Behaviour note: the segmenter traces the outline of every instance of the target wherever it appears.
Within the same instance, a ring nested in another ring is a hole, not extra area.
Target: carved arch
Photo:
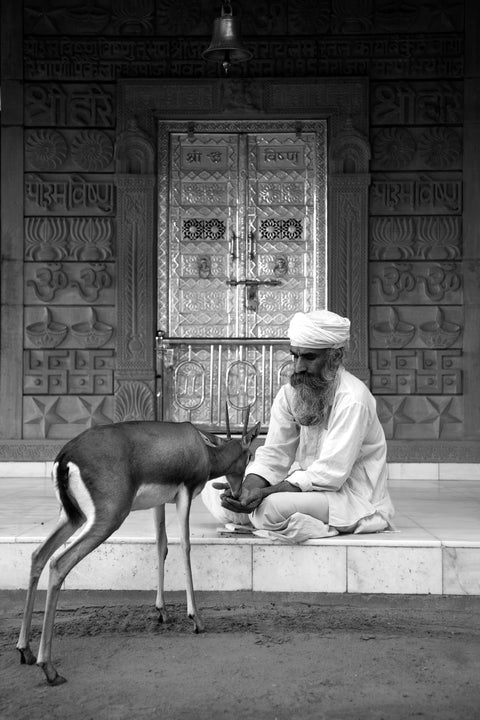
[[[333,138],[329,148],[329,162],[332,173],[340,174],[367,173],[369,168],[369,163],[371,155],[369,142],[366,137],[355,129],[350,121],[346,123],[344,129]]]
[[[131,118],[128,124],[128,128],[119,134],[115,146],[115,167],[117,173],[144,175],[154,173],[155,163],[155,156],[154,147],[147,133],[140,128],[135,118]]]

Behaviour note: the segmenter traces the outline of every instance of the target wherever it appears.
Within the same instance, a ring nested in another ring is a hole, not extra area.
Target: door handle
[[[258,296],[258,290],[259,286],[277,286],[282,285],[282,281],[277,279],[267,279],[265,280],[249,279],[238,280],[234,279],[230,279],[226,281],[226,285],[233,286],[244,285],[246,288],[246,301],[245,306],[248,311],[257,312],[259,303]]]
[[[282,281],[278,279],[268,279],[264,280],[248,279],[238,280],[234,279],[230,279],[226,281],[226,285],[233,286],[244,285],[247,287],[270,286],[277,286],[282,285]]]
[[[229,243],[229,251],[231,258],[234,262],[238,257],[237,252],[237,237],[234,231],[232,231],[231,236]]]
[[[249,257],[252,262],[255,258],[256,254],[255,231],[252,228],[249,232],[248,236],[249,248]]]

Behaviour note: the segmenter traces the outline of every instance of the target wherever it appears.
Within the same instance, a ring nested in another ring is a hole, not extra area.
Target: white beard
[[[292,410],[296,421],[303,426],[313,426],[320,425],[324,423],[333,400],[336,371],[327,371],[327,377],[316,377],[300,374],[295,374],[291,376],[290,383],[294,390],[293,405]]]

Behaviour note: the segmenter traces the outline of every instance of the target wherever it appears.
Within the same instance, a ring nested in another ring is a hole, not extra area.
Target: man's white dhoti
[[[214,480],[208,481],[201,493],[201,498],[205,506],[215,518],[223,524],[232,523],[243,525],[252,525],[249,513],[236,513],[228,510],[221,505],[221,495],[224,491],[213,488],[213,483],[223,482],[227,485],[227,481],[225,477],[221,477]]]
[[[282,542],[299,542],[337,535],[340,531],[328,524],[329,506],[327,492],[289,492],[273,494],[265,498],[259,507],[249,514],[230,511],[221,506],[221,495],[223,491],[213,487],[213,483],[224,480],[221,478],[207,483],[201,495],[202,500],[207,508],[216,519],[225,524],[232,523],[238,525],[253,526],[255,535]],[[377,532],[387,529],[390,525],[378,512],[364,518],[354,525],[341,528],[342,533],[366,533]]]

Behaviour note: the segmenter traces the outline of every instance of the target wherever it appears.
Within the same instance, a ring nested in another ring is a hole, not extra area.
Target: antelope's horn
[[[246,436],[248,428],[249,417],[250,413],[251,405],[249,404],[246,409],[245,414],[244,425],[242,435],[244,437]]]
[[[230,423],[229,416],[228,403],[226,400],[225,405],[226,427],[227,433],[227,439],[231,439]]]

